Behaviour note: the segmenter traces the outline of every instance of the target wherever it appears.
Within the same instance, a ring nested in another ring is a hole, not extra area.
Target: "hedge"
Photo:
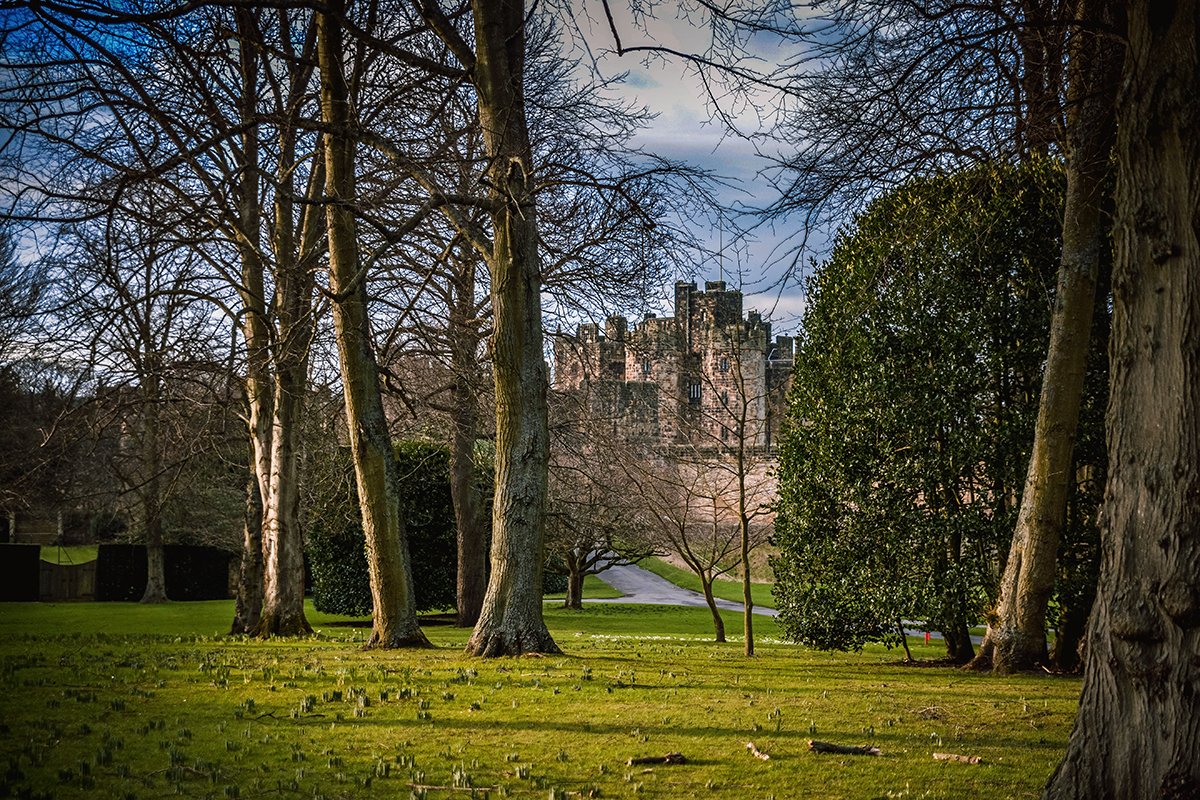
[[[166,594],[170,600],[183,601],[225,599],[229,598],[229,567],[232,554],[214,547],[183,545],[165,545],[164,549]],[[145,545],[115,544],[99,544],[96,571],[96,601],[138,601],[144,595],[147,579],[147,559]]]
[[[0,543],[0,601],[7,602],[39,601],[40,597],[40,545],[34,544]]]
[[[444,445],[422,441],[405,441],[394,444],[401,478],[401,506],[413,568],[416,608],[421,612],[456,607],[457,553],[457,529],[450,488],[449,451]],[[307,551],[312,567],[314,608],[327,614],[366,615],[372,610],[365,544],[350,452],[344,448],[337,459],[342,479],[311,507]]]
[[[424,612],[457,607],[457,527],[450,486],[449,451],[445,445],[424,441],[401,441],[394,445],[401,478],[401,502],[413,569],[417,612]],[[339,453],[336,470],[340,471],[340,480],[327,480],[310,508],[307,549],[312,571],[314,608],[328,614],[365,615],[373,611],[361,518],[350,452],[344,448]],[[487,517],[490,521],[492,470],[489,465],[477,470],[477,478],[483,491]],[[543,589],[546,594],[566,592],[567,576],[543,572]]]

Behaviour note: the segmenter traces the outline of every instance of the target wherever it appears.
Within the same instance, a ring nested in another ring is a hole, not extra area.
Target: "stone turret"
[[[556,389],[588,392],[593,413],[627,421],[623,434],[651,439],[664,446],[689,442],[702,444],[733,443],[741,420],[746,419],[746,442],[754,447],[774,444],[792,363],[793,339],[784,336],[772,343],[770,324],[755,310],[743,317],[742,292],[727,289],[725,281],[708,281],[700,292],[693,281],[675,283],[675,316],[663,318],[650,314],[631,328],[624,316],[607,317],[602,335],[598,324],[580,324],[576,335],[560,334],[555,339]],[[596,390],[597,381],[620,381],[627,389]]]

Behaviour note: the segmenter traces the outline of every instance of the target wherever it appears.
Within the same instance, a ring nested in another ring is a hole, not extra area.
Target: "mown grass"
[[[638,562],[638,566],[648,570],[681,587],[697,592],[702,592],[701,582],[697,576],[690,571],[676,567],[657,558],[651,557]],[[743,601],[743,589],[740,580],[728,580],[718,579],[713,582],[713,593],[715,597],[740,603]],[[756,607],[775,608],[775,601],[773,596],[771,583],[751,583],[752,601]]]
[[[853,655],[818,653],[772,640],[778,633],[769,619],[759,621],[759,656],[745,660],[740,643],[714,644],[708,610],[593,604],[581,613],[547,606],[545,618],[565,654],[481,661],[461,655],[469,631],[442,626],[425,629],[438,649],[413,652],[362,651],[356,645],[366,631],[324,614],[309,617],[320,633],[298,640],[259,641],[212,635],[233,617],[230,601],[144,607],[134,604],[0,604],[0,796],[57,798],[207,798],[542,797],[881,798],[885,797],[1000,798],[1035,796],[1064,749],[1080,686],[1075,679],[982,676],[950,669],[901,666],[896,652],[875,648]],[[805,741],[814,738],[845,744],[875,744],[884,750],[881,758],[813,755]],[[688,758],[682,766],[626,766],[626,759],[678,751]],[[932,760],[934,751],[982,756],[979,766]],[[942,653],[913,639],[914,656],[933,659]],[[746,741],[771,754],[766,762],[750,757]]]
[[[40,560],[55,564],[81,564],[97,560],[98,545],[73,545],[71,546],[42,546],[40,550]]]
[[[583,599],[614,599],[624,596],[621,592],[614,589],[596,575],[586,575],[583,582]],[[552,593],[545,596],[546,600],[565,600],[566,592]]]

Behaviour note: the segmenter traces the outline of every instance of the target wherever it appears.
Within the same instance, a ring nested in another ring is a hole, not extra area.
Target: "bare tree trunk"
[[[405,529],[399,506],[399,474],[385,418],[379,386],[378,369],[370,338],[365,275],[360,275],[354,215],[349,205],[354,199],[354,143],[350,133],[351,117],[342,59],[344,51],[339,15],[344,13],[344,3],[333,2],[328,13],[317,14],[322,116],[328,129],[324,136],[328,203],[326,207],[331,291],[334,296],[333,311],[350,441],[367,546],[368,565],[373,603],[373,631],[365,647],[430,647],[417,622],[412,572]]]
[[[1200,796],[1200,536],[1200,212],[1200,97],[1195,90],[1199,68],[1200,3],[1195,0],[1128,0],[1128,49],[1119,101],[1117,219],[1111,354],[1111,390],[1107,416],[1109,461],[1105,505],[1100,524],[1104,556],[1096,601],[1089,624],[1084,684],[1075,725],[1066,754],[1046,787],[1045,798],[1194,798]]]
[[[743,398],[738,436],[737,466],[740,539],[742,574],[744,641],[744,656],[754,656],[753,605],[750,571],[750,523],[747,506],[745,446],[747,433],[745,392],[741,391]],[[739,386],[744,383],[739,378]]]
[[[1088,359],[1088,349],[1100,262],[1109,243],[1102,205],[1115,127],[1113,104],[1120,70],[1122,46],[1113,35],[1096,35],[1091,27],[1073,33],[1067,134],[1069,151],[1061,263],[1033,447],[1019,514],[1001,585],[998,605],[989,622],[985,641],[971,666],[1006,673],[1027,670],[1047,661],[1045,617],[1055,580],[1056,557],[1071,483],[1074,479],[1072,455]],[[1079,5],[1084,24],[1114,29],[1115,0],[1084,0]]]
[[[473,0],[473,11],[476,46],[473,78],[478,98],[479,118],[491,166],[494,236],[491,266],[494,319],[492,350],[495,376],[497,427],[496,478],[491,555],[492,571],[480,618],[466,647],[468,654],[486,657],[534,652],[560,652],[543,621],[542,575],[549,453],[546,368],[544,358],[540,298],[540,266],[535,203],[532,191],[532,154],[524,109],[524,9],[521,0]]]
[[[450,459],[451,490],[457,525],[457,627],[473,627],[479,619],[487,584],[486,561],[486,522],[482,500],[477,484],[474,457],[475,429],[473,407],[468,413],[457,403]]]
[[[477,400],[472,381],[479,369],[476,353],[480,339],[469,327],[468,317],[474,304],[475,281],[472,276],[461,288],[460,302],[465,308],[455,309],[451,319],[451,356],[455,382],[452,394],[452,418],[453,432],[450,454],[451,493],[457,522],[457,627],[473,627],[479,619],[487,582],[486,520],[477,481],[475,459],[475,443],[477,435]],[[466,268],[473,275],[472,259]]]
[[[251,458],[251,474],[256,483],[257,504],[262,513],[258,521],[254,523],[254,541],[248,536],[244,538],[244,547],[258,546],[258,553],[243,552],[243,581],[251,577],[244,568],[247,563],[260,564],[260,571],[253,577],[254,585],[243,584],[238,594],[253,597],[269,592],[262,569],[266,569],[262,539],[265,515],[272,502],[270,491],[271,459],[271,412],[273,388],[270,372],[270,338],[266,307],[262,257],[258,237],[261,221],[258,126],[251,121],[257,119],[257,89],[260,54],[255,47],[247,45],[240,50],[241,103],[240,116],[247,127],[241,138],[241,168],[236,186],[239,229],[243,238],[237,242],[241,264],[241,284],[238,289],[243,310],[242,332],[246,345],[247,370],[245,383]],[[240,40],[247,43],[258,41],[257,27],[252,10],[240,9],[235,12]],[[262,600],[258,600],[255,622],[246,632],[256,633],[262,621]],[[237,628],[240,622],[236,616],[232,627]]]
[[[261,635],[293,635],[312,632],[304,612],[303,540],[300,511],[301,420],[308,383],[308,354],[312,339],[312,301],[317,242],[324,230],[321,215],[312,204],[305,207],[298,226],[301,234],[297,243],[293,201],[296,140],[296,127],[286,123],[281,126],[275,212],[272,227],[272,246],[276,267],[276,318],[274,407],[271,419],[271,451],[269,485],[270,504],[264,510],[264,539],[268,555],[266,602],[259,630]],[[312,167],[306,197],[317,196],[325,176],[325,167],[320,161]],[[298,107],[297,87],[293,85],[289,108]]]
[[[140,602],[148,604],[165,602],[168,598],[165,587],[165,564],[161,514],[160,478],[161,460],[159,425],[159,403],[161,399],[158,387],[159,376],[154,371],[154,367],[147,367],[151,372],[143,377],[143,419],[142,464],[144,476],[140,493],[144,519],[148,573],[146,587]],[[143,341],[148,344],[151,340],[146,330]]]
[[[726,635],[724,621],[716,604],[712,589],[712,579],[707,579],[705,575],[697,573],[701,580],[703,595],[713,617],[715,636],[715,641],[721,643],[726,642]]]
[[[272,416],[272,449],[269,487],[271,502],[265,509],[263,539],[265,555],[264,608],[256,631],[260,636],[301,634],[312,632],[304,612],[303,544],[299,508],[299,442],[303,392],[307,382],[306,356],[308,341],[303,325],[295,317],[303,288],[294,284],[305,282],[303,276],[280,274],[280,333],[288,338],[278,345],[281,356],[277,361],[274,412]]]
[[[577,568],[572,568],[568,575],[568,584],[567,595],[564,604],[564,608],[575,610],[582,610],[582,599],[584,576],[581,570]]]
[[[242,554],[235,604],[235,615],[230,634],[247,634],[254,630],[260,622],[263,605],[262,518],[264,513],[256,475],[251,467],[247,481]]]
[[[264,529],[266,560],[265,605],[258,632],[262,635],[292,635],[312,632],[304,612],[303,538],[300,517],[300,425],[308,382],[308,353],[312,338],[312,300],[317,242],[323,230],[319,214],[312,205],[305,206],[298,225],[295,219],[294,195],[297,128],[290,119],[280,120],[275,208],[271,228],[271,243],[275,266],[275,317],[277,334],[274,343],[275,383],[270,429],[269,503],[265,504]],[[311,68],[303,67],[292,74],[287,109],[294,112],[307,85]],[[318,196],[326,173],[320,159],[311,169],[306,197]],[[291,43],[286,28],[280,40]]]

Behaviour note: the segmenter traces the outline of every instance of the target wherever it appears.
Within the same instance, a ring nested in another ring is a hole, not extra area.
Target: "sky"
[[[633,54],[617,55],[600,3],[579,3],[574,20],[584,34],[605,78],[627,72],[623,96],[648,107],[658,118],[634,140],[644,150],[710,170],[728,179],[731,185],[718,193],[724,204],[746,209],[770,204],[776,197],[774,186],[758,172],[769,164],[755,153],[755,145],[740,136],[731,136],[724,125],[712,117],[700,79],[682,62]],[[710,249],[726,254],[695,277],[697,283],[724,278],[729,288],[743,288],[745,310],[758,310],[773,322],[773,334],[794,333],[804,307],[803,292],[794,279],[782,286],[773,286],[797,257],[805,264],[822,255],[809,250],[797,254],[797,223],[760,227],[751,241],[732,242],[734,222],[727,220],[722,232],[706,221],[698,222],[697,234],[708,241]],[[668,3],[658,6],[659,19],[653,20],[643,33],[627,15],[627,3],[616,0],[610,4],[624,47],[657,44],[684,52],[701,52],[708,33],[677,17]],[[743,133],[753,133],[760,127],[755,112],[747,108],[733,110]],[[763,58],[786,58],[789,54],[771,43],[759,51]],[[663,289],[673,299],[671,286]]]

